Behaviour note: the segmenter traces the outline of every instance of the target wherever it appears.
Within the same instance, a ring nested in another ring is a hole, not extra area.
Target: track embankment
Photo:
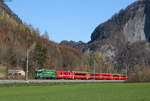
[[[125,82],[125,80],[0,80],[0,84],[4,84],[19,83],[90,83],[94,82],[105,83],[114,83],[112,82],[116,83],[114,82],[118,83]]]

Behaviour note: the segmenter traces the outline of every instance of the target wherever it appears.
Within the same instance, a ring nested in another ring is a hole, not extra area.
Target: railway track
[[[125,82],[125,80],[0,80],[0,84],[9,84],[13,83],[11,84],[16,83],[90,83],[94,82],[105,83],[114,83],[112,82],[116,83],[114,82],[118,83]]]

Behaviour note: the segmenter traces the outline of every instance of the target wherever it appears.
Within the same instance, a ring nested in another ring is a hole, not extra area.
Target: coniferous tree
[[[33,55],[34,53],[33,59],[34,57],[35,66],[38,68],[43,68],[43,67],[46,62],[47,58],[47,48],[43,46],[42,45],[41,43],[37,43],[37,45],[36,45]]]

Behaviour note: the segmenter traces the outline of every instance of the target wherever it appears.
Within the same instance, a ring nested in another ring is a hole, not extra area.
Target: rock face
[[[130,42],[131,43],[141,41],[150,41],[149,38],[148,28],[149,26],[149,21],[150,1],[148,0],[139,0],[130,5],[125,9],[120,11],[119,13],[114,15],[111,19],[104,23],[99,25],[92,34],[91,38],[91,42],[95,41],[96,40],[102,40],[107,38],[107,39],[112,36],[115,36],[118,31],[124,38],[126,42]]]
[[[139,41],[145,41],[147,40],[145,34],[144,30],[145,22],[146,15],[144,13],[144,9],[145,9],[143,4],[139,5],[136,5],[137,10],[133,18],[129,19],[123,27],[123,34],[125,37],[126,41],[131,42],[129,43],[133,43]],[[128,12],[130,12],[133,8],[131,7],[129,7]]]

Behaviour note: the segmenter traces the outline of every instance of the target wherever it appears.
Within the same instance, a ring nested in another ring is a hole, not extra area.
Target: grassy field
[[[55,85],[44,85],[40,86],[36,85],[37,86],[30,85],[32,86],[12,86],[14,87],[9,86],[5,87],[6,86],[0,86],[0,101],[150,101],[150,83],[106,83],[94,83],[92,84],[73,84],[69,85],[65,84],[66,85],[61,84]]]

